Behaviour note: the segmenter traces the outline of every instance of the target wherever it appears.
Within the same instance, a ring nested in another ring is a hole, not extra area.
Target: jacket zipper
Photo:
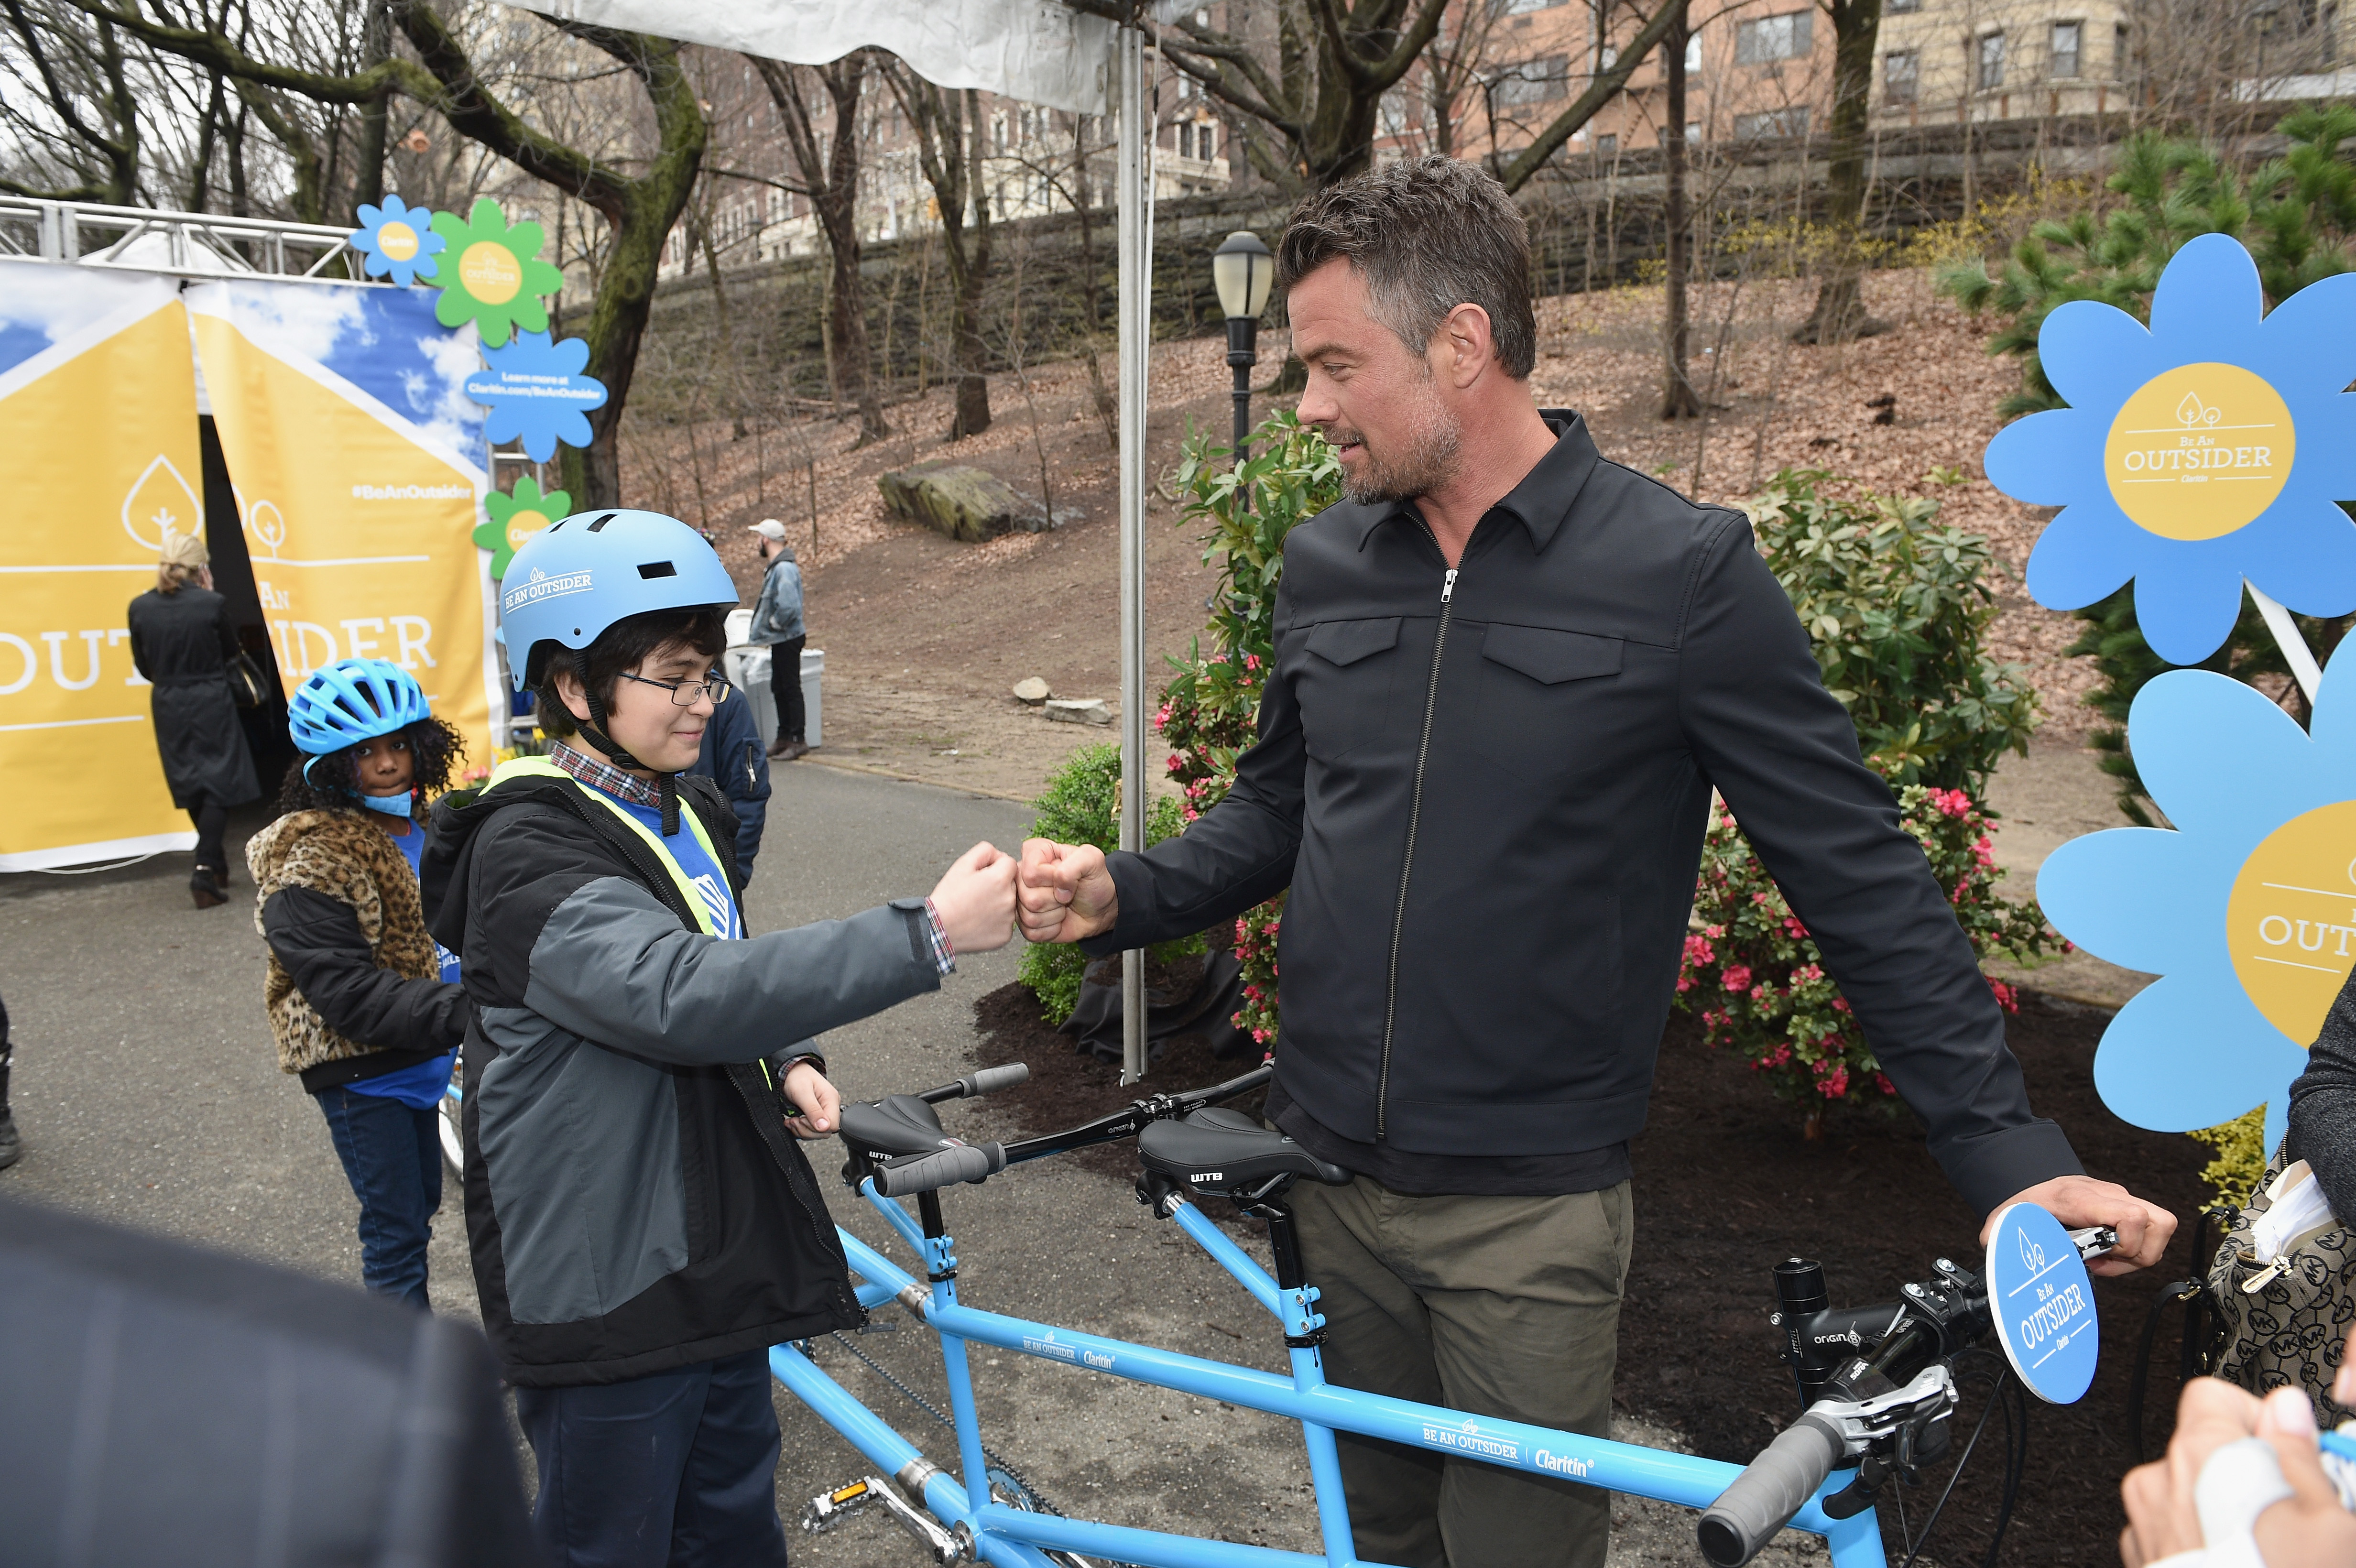
[[[1426,704],[1416,760],[1408,822],[1388,961],[1385,1020],[1377,1089],[1377,1109],[1375,1142],[1383,1142],[1387,1135],[1387,1085],[1396,1021],[1396,998],[1400,951],[1420,808],[1420,803],[1442,659],[1452,613],[1452,592],[1460,574],[1455,567],[1445,571],[1441,597],[1441,613],[1438,624],[1429,680]]]

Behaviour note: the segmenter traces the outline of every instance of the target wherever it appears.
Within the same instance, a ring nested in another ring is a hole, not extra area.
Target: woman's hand
[[[803,1114],[786,1117],[785,1125],[798,1138],[809,1140],[831,1136],[840,1125],[841,1093],[810,1061],[805,1060],[795,1062],[787,1072],[782,1087],[787,1103]]]

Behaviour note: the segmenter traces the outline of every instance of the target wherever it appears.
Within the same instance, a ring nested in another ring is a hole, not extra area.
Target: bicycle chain
[[[851,1342],[839,1331],[828,1336],[925,1413],[954,1433],[955,1423],[922,1395]],[[984,1444],[980,1447],[987,1463],[996,1467],[1037,1504],[1040,1510],[1058,1518],[1068,1517],[1001,1456]]]

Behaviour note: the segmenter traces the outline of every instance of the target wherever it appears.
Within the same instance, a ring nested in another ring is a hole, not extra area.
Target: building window
[[[1919,102],[1919,52],[1912,50],[1890,52],[1885,55],[1884,82],[1886,101],[1893,105],[1911,105]]]
[[[1702,126],[1700,122],[1687,122],[1685,130],[1686,140],[1688,145],[1697,144],[1702,139]]]
[[[1810,53],[1812,12],[1800,11],[1739,23],[1737,33],[1736,60],[1738,64],[1762,64],[1804,57]]]
[[[1809,107],[1801,105],[1783,110],[1736,115],[1733,122],[1734,134],[1737,140],[1756,140],[1805,135],[1809,125]]]
[[[2005,36],[2000,32],[1982,35],[1977,40],[1976,66],[1976,83],[1978,90],[1985,91],[2003,88],[2005,74]]]
[[[2128,76],[2130,60],[2128,42],[2128,27],[2124,22],[2115,27],[2115,52],[2113,75],[2125,80]]]
[[[1599,133],[1595,138],[1595,152],[1601,155],[1615,155],[1618,150],[1618,135],[1614,133]]]
[[[1883,15],[1906,14],[1919,13],[1921,7],[1921,0],[1884,0]]]
[[[2077,21],[2056,22],[2051,26],[2050,50],[2050,75],[2056,79],[2076,79],[2081,73],[2083,24]]]
[[[1522,15],[1549,8],[1566,3],[1566,0],[1502,0],[1496,8],[1498,14],[1508,15]]]
[[[1492,103],[1500,108],[1541,102],[1563,98],[1567,94],[1568,56],[1556,55],[1511,66],[1495,81]]]
[[[1702,42],[1697,33],[1689,36],[1687,41],[1684,57],[1684,69],[1689,74],[1700,71],[1702,65]]]

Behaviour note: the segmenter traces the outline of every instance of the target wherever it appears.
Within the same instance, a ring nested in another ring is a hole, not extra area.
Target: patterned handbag
[[[2299,1387],[2308,1394],[2323,1429],[2356,1413],[2329,1397],[2351,1324],[2356,1324],[2356,1237],[2348,1226],[2324,1211],[2319,1221],[2282,1242],[2274,1259],[2261,1263],[2254,1233],[2262,1216],[2309,1174],[2304,1161],[2287,1163],[2278,1149],[2255,1193],[2234,1219],[2215,1254],[2208,1280],[2209,1307],[2222,1318],[2222,1344],[2211,1373],[2260,1394],[2279,1387]]]

